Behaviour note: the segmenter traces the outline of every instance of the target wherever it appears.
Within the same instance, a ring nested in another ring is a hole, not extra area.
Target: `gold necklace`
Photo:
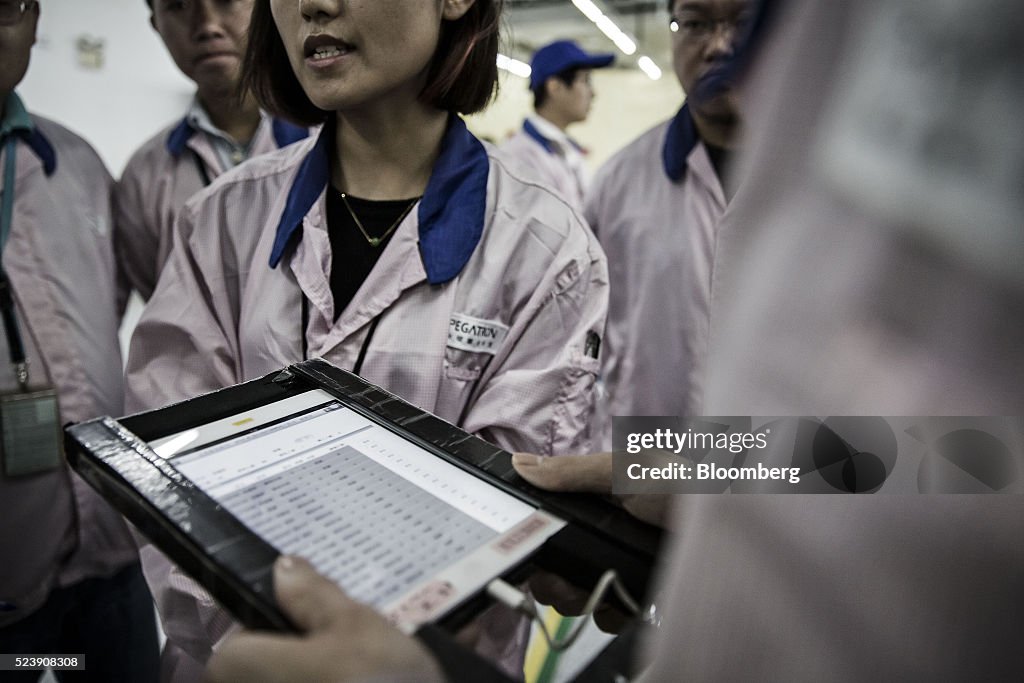
[[[371,247],[378,247],[398,226],[411,210],[414,205],[420,200],[418,198],[413,199],[392,224],[380,237],[374,237],[369,234],[348,202],[346,193],[341,192],[340,196],[347,210],[360,231]]]

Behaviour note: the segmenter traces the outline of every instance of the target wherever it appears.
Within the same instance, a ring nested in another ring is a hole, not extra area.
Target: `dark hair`
[[[576,79],[577,75],[583,67],[571,67],[548,77],[551,78],[556,78],[563,82],[566,86],[571,87]],[[534,108],[535,110],[544,105],[548,98],[547,86],[547,79],[542,83],[533,91],[534,99]]]
[[[499,22],[504,0],[476,0],[467,12],[457,21],[443,21],[437,47],[428,68],[427,82],[419,96],[421,101],[443,110],[463,114],[472,114],[485,108],[497,90],[498,76],[496,63],[499,39]],[[253,7],[246,53],[244,57],[241,88],[252,92],[267,111],[300,125],[311,126],[325,122],[331,113],[315,106],[305,94],[291,67],[285,48],[270,11],[269,0],[257,0]]]

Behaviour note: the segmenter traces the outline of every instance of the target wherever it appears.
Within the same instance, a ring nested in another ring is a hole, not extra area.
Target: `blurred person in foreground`
[[[750,138],[735,215],[716,252],[713,298],[716,319],[706,407],[712,414],[1019,415],[1024,411],[1024,323],[1015,312],[1024,309],[1019,169],[1024,161],[1024,146],[1015,134],[1024,81],[1011,46],[1024,27],[1024,8],[1009,0],[962,6],[914,2],[821,3],[793,0],[773,4],[771,31],[759,42],[757,63],[748,74]],[[665,620],[651,644],[645,680],[1018,680],[1024,672],[1024,655],[1019,646],[1024,598],[1024,500],[1014,495],[812,496],[782,495],[697,495],[678,498],[672,517],[676,538],[665,565],[658,604]],[[430,656],[294,560],[279,566],[279,600],[308,633],[300,638],[247,633],[226,644],[210,664],[210,680],[302,680],[330,676],[337,680],[429,680]],[[582,469],[558,474],[564,490],[572,480],[600,481],[600,460],[566,459]],[[360,659],[358,672],[338,663],[356,657],[367,628],[378,647]],[[541,459],[518,470],[541,485],[554,459]]]

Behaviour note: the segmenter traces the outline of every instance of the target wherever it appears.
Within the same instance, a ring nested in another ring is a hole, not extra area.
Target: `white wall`
[[[134,149],[163,126],[184,115],[194,88],[177,70],[148,21],[149,11],[144,0],[40,0],[41,12],[40,23],[28,73],[17,90],[31,110],[60,122],[89,140],[98,151],[114,175],[118,175]],[[81,35],[104,39],[104,65],[96,71],[79,66],[76,42]]]

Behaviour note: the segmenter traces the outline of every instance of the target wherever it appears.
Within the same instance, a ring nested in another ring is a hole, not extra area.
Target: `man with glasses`
[[[268,152],[307,136],[307,131],[262,113],[252,95],[239,96],[241,65],[253,0],[146,0],[151,12],[151,22],[178,68],[198,87],[186,117],[153,136],[131,157],[117,186],[116,201],[117,250],[120,264],[130,284],[146,301],[153,292],[160,273],[170,253],[172,229],[176,215],[186,200],[224,172],[253,156]]]
[[[589,179],[585,163],[585,150],[566,133],[568,126],[586,120],[594,97],[591,75],[592,69],[610,67],[615,57],[611,54],[588,54],[573,41],[561,40],[544,46],[535,53],[531,63],[530,88],[533,94],[535,114],[525,120],[522,128],[502,146],[502,150],[516,159],[578,209],[582,207],[583,196]]]
[[[60,424],[122,412],[123,396],[112,240],[110,196],[113,181],[90,145],[56,123],[28,113],[14,89],[26,74],[40,11],[38,3],[0,0],[0,242],[2,253],[0,272],[0,529],[0,653],[7,655],[84,655],[85,681],[153,681],[157,673],[158,647],[152,602],[139,566],[136,550],[124,521],[66,466],[61,448]],[[38,680],[40,670],[0,673],[4,681]]]
[[[604,379],[608,397],[602,408],[603,447],[610,448],[611,415],[701,415],[702,381],[708,344],[712,262],[719,225],[732,193],[723,179],[727,160],[737,141],[740,120],[734,93],[723,81],[725,66],[751,9],[749,0],[670,0],[673,64],[687,101],[674,117],[640,136],[602,167],[587,195],[584,214],[609,257],[611,296],[604,351]]]

